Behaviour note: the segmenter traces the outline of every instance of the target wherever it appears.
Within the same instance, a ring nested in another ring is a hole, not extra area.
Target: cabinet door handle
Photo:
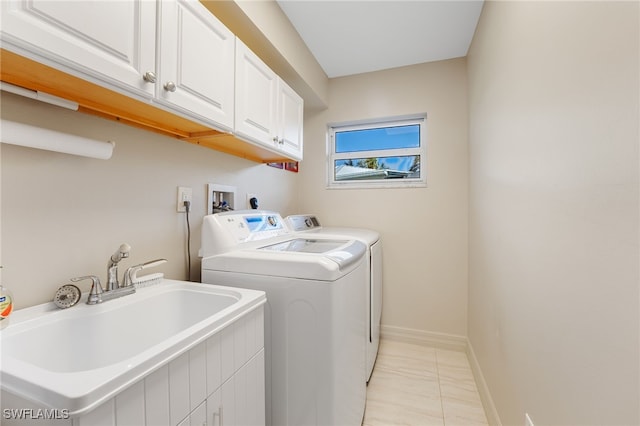
[[[166,83],[165,82],[164,88],[166,91],[171,92],[175,92],[177,87],[175,83],[171,81],[170,81]]]
[[[157,78],[154,72],[150,71],[147,71],[143,76],[144,81],[148,82],[149,83],[155,83]]]
[[[223,426],[223,407],[224,406],[220,405],[218,411],[213,413],[212,422],[212,426],[215,425],[215,419],[217,415],[219,417],[219,421],[218,426]]]

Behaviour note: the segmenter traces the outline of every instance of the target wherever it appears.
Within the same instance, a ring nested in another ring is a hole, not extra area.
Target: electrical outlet
[[[186,208],[183,202],[187,201],[192,202],[192,187],[178,187],[177,194],[177,212],[186,212]]]
[[[534,425],[531,419],[528,414],[529,413],[525,413],[525,426],[534,426]]]

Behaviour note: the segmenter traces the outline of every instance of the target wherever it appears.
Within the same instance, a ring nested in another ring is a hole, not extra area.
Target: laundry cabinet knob
[[[148,71],[143,75],[143,79],[147,82],[151,83],[155,83],[157,78],[154,72],[150,71]]]

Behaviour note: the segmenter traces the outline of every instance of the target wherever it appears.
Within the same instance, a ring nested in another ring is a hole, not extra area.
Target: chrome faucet
[[[86,303],[90,305],[97,304],[113,299],[135,293],[135,286],[123,287],[112,290],[103,290],[99,277],[92,275],[87,276],[78,277],[70,279],[73,283],[87,279],[92,279],[92,285]]]
[[[130,267],[126,270],[123,278],[124,282],[121,287],[118,280],[118,263],[124,258],[128,258],[131,247],[127,244],[122,244],[119,248],[110,258],[108,264],[108,281],[107,288],[103,289],[99,277],[92,275],[72,278],[71,281],[76,282],[88,279],[92,280],[92,285],[87,300],[87,304],[97,304],[109,300],[135,293],[136,289],[135,283],[136,277],[136,273],[140,270],[159,265],[166,262],[166,259],[158,259]]]
[[[120,286],[118,279],[118,263],[124,258],[128,258],[131,247],[126,243],[121,245],[117,251],[110,257],[108,264],[108,269],[107,273],[108,277],[107,282],[107,286],[106,291],[112,291],[118,289]]]
[[[72,278],[71,279],[72,282],[76,282],[81,281],[87,279],[92,279],[92,284],[88,298],[86,303],[91,305],[92,304],[102,303],[103,299],[104,291],[100,283],[100,278],[94,275],[85,276]]]
[[[98,276],[91,275],[73,278],[70,281],[76,282],[88,279],[92,279],[92,285],[87,300],[87,304],[97,304],[109,300],[130,294],[135,293],[135,286],[124,287],[120,287],[118,279],[118,264],[123,258],[128,258],[131,247],[127,244],[122,244],[116,252],[109,259],[107,271],[108,280],[106,289],[103,289]]]

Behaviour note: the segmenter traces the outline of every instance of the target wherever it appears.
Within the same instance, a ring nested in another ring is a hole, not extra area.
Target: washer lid
[[[317,240],[301,238],[296,238],[289,240],[277,242],[256,248],[250,248],[231,251],[202,259],[202,271],[207,270],[233,272],[260,275],[328,281],[334,281],[346,275],[364,261],[366,250],[366,246],[361,242],[354,240]]]
[[[315,254],[321,254],[337,263],[341,269],[342,269],[361,259],[363,254],[361,244],[357,241],[350,241],[322,239],[297,238],[295,239],[273,244],[258,248],[258,250],[270,250],[282,252],[310,253]]]
[[[293,252],[316,253],[325,253],[345,245],[345,240],[323,240],[304,238],[297,238],[294,239],[258,248],[261,250],[269,250]]]
[[[313,238],[356,239],[361,241],[370,246],[376,243],[380,238],[379,232],[369,229],[363,228],[341,227],[325,227],[321,226],[319,221],[315,215],[289,215],[284,220],[288,227],[293,232],[302,232],[313,235],[305,236],[307,238]]]

